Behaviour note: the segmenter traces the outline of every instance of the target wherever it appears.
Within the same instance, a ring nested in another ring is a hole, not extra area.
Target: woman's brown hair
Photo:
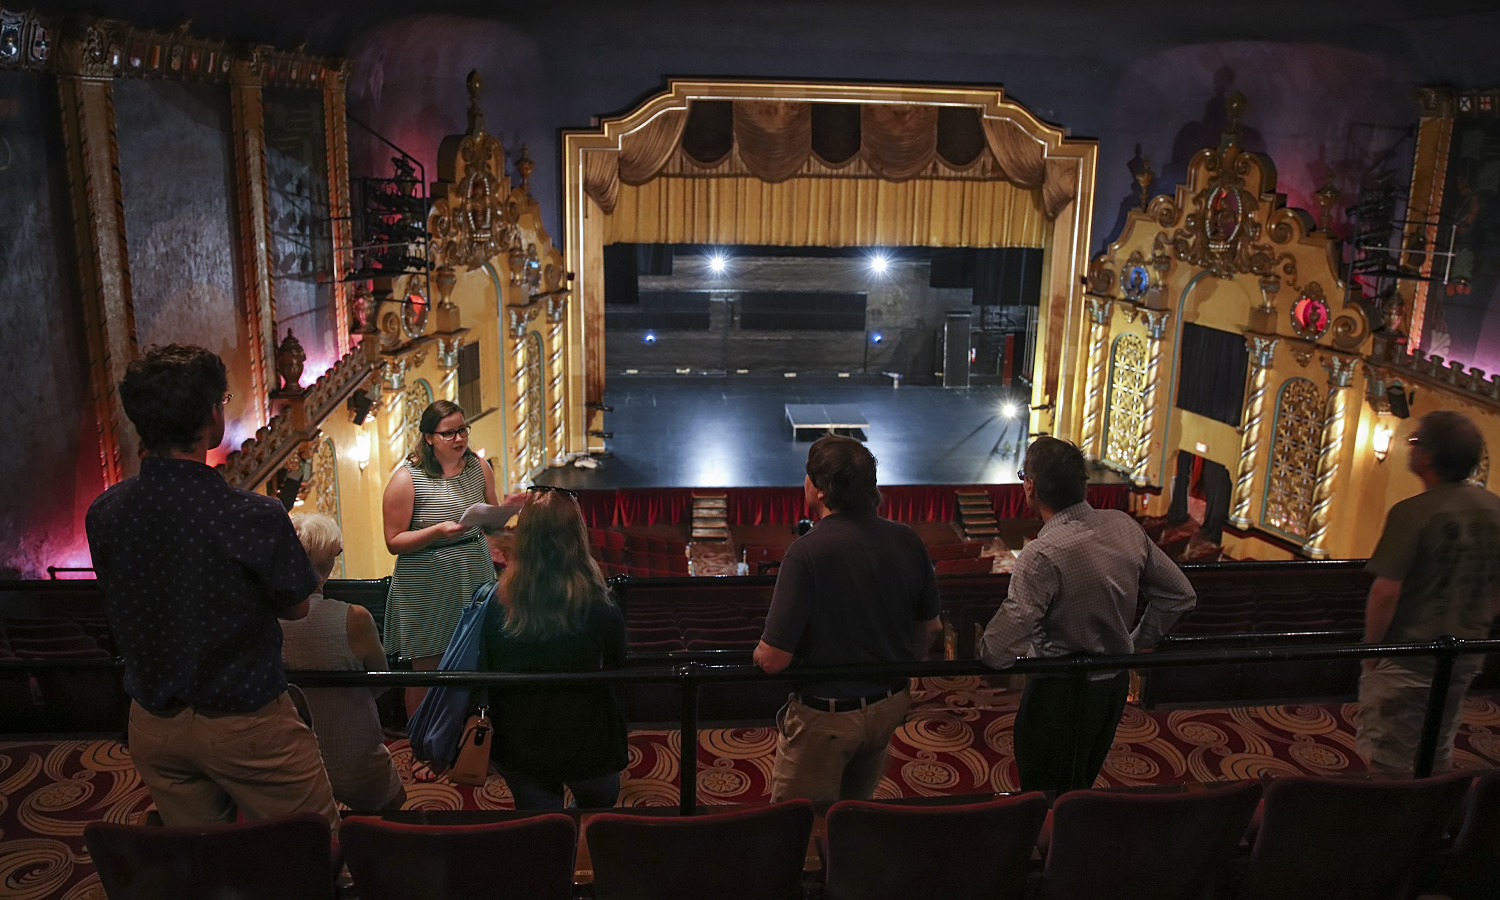
[[[431,403],[424,411],[419,422],[419,431],[422,436],[435,435],[442,419],[454,414],[466,415],[462,407],[450,400],[440,399]],[[433,478],[442,478],[444,474],[431,444],[423,437],[419,437],[417,444],[408,456],[408,462]],[[465,466],[469,457],[478,458],[472,449],[465,448]]]
[[[500,591],[510,601],[505,631],[522,640],[537,642],[584,631],[593,604],[612,604],[601,570],[590,554],[587,529],[576,501],[561,491],[545,491],[531,496],[519,514],[510,562],[500,580]]]

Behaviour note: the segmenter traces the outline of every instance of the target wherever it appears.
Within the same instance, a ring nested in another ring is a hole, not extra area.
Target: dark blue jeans
[[[564,783],[535,777],[521,772],[500,771],[510,789],[517,809],[530,810],[559,810],[564,808]],[[566,783],[566,787],[572,791],[576,807],[587,809],[609,808],[614,806],[619,796],[621,777],[619,772],[582,781]]]

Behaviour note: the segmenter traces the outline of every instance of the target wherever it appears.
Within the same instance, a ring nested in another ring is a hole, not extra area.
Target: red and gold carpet
[[[138,823],[152,805],[123,745],[113,740],[0,742],[0,896],[17,900],[103,900],[104,894],[82,841],[83,827],[94,821]],[[1366,766],[1354,750],[1353,703],[1148,712],[1129,706],[1098,784],[1121,785],[1220,781],[1263,776],[1359,774]],[[977,678],[920,680],[911,718],[894,739],[890,762],[876,796],[899,797],[1005,791],[1017,787],[1011,736],[1018,693],[983,688]],[[698,750],[700,803],[709,804],[766,802],[774,749],[774,731],[768,727],[703,729]],[[621,805],[676,805],[679,761],[676,731],[636,731],[630,738],[630,765],[623,783]],[[493,775],[482,788],[409,782],[410,751],[404,740],[391,745],[406,784],[410,809],[508,809],[513,803],[504,781]],[[1470,769],[1500,767],[1500,698],[1491,695],[1468,697],[1454,757],[1456,767]]]

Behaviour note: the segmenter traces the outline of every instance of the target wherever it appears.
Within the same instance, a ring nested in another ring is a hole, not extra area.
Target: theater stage
[[[1026,440],[1025,418],[1006,419],[1001,411],[1006,402],[1023,405],[1028,397],[1021,388],[977,387],[967,389],[864,383],[838,379],[733,379],[701,377],[610,376],[605,401],[614,410],[605,416],[605,429],[614,435],[606,444],[613,455],[593,470],[568,467],[547,470],[539,480],[576,489],[663,487],[760,487],[800,485],[810,440],[794,440],[786,409],[788,404],[854,405],[869,423],[866,444],[879,460],[879,482],[892,485],[1013,483]],[[1110,473],[1100,473],[1101,481],[1119,481]]]

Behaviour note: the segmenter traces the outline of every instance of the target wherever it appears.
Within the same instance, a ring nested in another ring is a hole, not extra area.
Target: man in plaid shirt
[[[1018,554],[1006,600],[987,626],[979,649],[982,660],[1000,669],[1011,665],[1019,658],[1132,653],[1152,647],[1182,613],[1194,607],[1196,595],[1182,572],[1147,536],[1135,520],[1122,510],[1095,510],[1084,500],[1088,474],[1077,446],[1051,437],[1040,437],[1028,449],[1020,476],[1028,504],[1044,520],[1040,534]],[[1029,676],[1014,725],[1014,746],[1022,790],[1067,791],[1092,787],[1112,743],[1129,688],[1127,671],[1094,671],[1083,684],[1063,674]],[[1132,628],[1139,593],[1149,604],[1139,623]]]

